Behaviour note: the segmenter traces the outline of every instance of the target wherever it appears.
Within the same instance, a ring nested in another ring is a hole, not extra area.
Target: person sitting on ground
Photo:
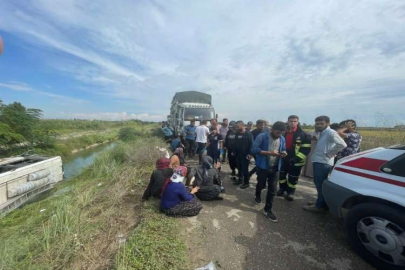
[[[182,147],[184,146],[182,145],[180,136],[177,134],[175,134],[173,140],[172,138],[170,149],[174,152],[177,148]]]
[[[183,166],[178,166],[174,171],[172,177],[167,180],[162,190],[161,207],[161,211],[165,213],[169,216],[178,217],[187,217],[194,216],[198,215],[202,208],[202,204],[196,199],[194,195],[200,189],[197,187],[193,188],[189,193],[186,188],[182,182],[187,173],[187,168]]]
[[[215,128],[217,127],[211,127],[210,130],[211,132],[208,138],[207,155],[211,157],[213,159],[213,163],[216,164],[219,160],[220,153],[220,149],[222,149],[223,145],[223,137],[219,134],[217,129]]]
[[[170,160],[167,158],[161,158],[157,160],[156,164],[156,168],[152,173],[151,178],[150,176],[150,181],[142,197],[142,201],[148,200],[151,197],[160,198],[161,196],[162,189],[165,183],[166,179],[170,178],[173,174],[173,170],[170,166]]]
[[[183,148],[179,147],[180,148],[176,148],[173,154],[170,158],[170,168],[174,169],[185,164],[185,162]]]
[[[199,199],[203,201],[218,200],[222,200],[223,198],[219,196],[222,190],[224,191],[219,175],[218,170],[214,167],[212,158],[208,156],[203,156],[202,161],[202,165],[198,166],[192,173],[195,178],[193,185],[195,187],[200,187],[196,195]]]
[[[355,121],[351,119],[343,121],[339,125],[340,127],[338,131],[337,131],[340,137],[344,139],[344,140],[347,145],[347,147],[340,151],[337,156],[337,160],[341,159],[343,158],[357,153],[360,152],[360,147],[362,140],[362,136],[356,130],[357,125]]]
[[[162,128],[163,133],[164,131],[165,141],[169,141],[172,137],[173,136],[173,132],[170,128],[168,123],[165,123],[165,124]]]

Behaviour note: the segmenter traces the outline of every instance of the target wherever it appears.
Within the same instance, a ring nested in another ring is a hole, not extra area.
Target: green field
[[[0,219],[0,234],[2,238],[0,249],[0,269],[146,269],[187,269],[186,247],[182,236],[178,234],[179,220],[167,217],[159,212],[159,204],[153,200],[142,206],[140,201],[143,190],[153,169],[156,159],[162,155],[155,147],[164,147],[163,141],[155,137],[137,139],[129,143],[118,142],[117,147],[101,155],[87,171],[74,179],[60,183],[45,199],[25,206]],[[119,242],[123,239],[129,239],[125,242]]]

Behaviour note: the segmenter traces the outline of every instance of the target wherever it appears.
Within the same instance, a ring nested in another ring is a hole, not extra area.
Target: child
[[[213,159],[213,163],[215,164],[219,161],[220,151],[223,147],[223,138],[218,132],[218,131],[215,126],[214,126],[210,128],[211,133],[210,134],[208,137],[208,141],[207,154],[209,156]]]

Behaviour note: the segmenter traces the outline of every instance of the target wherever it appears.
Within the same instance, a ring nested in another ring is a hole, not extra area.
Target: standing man
[[[239,179],[233,185],[238,185],[243,184],[239,187],[242,189],[245,189],[249,187],[249,179],[250,181],[249,172],[249,165],[251,156],[250,155],[251,148],[253,144],[253,138],[251,132],[247,131],[243,122],[244,121],[237,121],[237,127],[238,131],[236,135],[236,153],[238,168],[238,173]]]
[[[237,132],[236,127],[236,123],[235,121],[231,121],[229,125],[229,129],[225,138],[224,145],[224,146],[228,153],[228,157],[229,165],[231,169],[231,175],[234,181],[236,182],[236,173],[235,171],[237,167],[236,150],[236,134]]]
[[[323,196],[322,189],[323,182],[327,179],[330,172],[334,164],[334,158],[336,154],[347,146],[343,139],[339,136],[337,132],[329,128],[330,120],[328,116],[320,116],[315,119],[315,129],[320,132],[320,135],[315,149],[311,157],[313,165],[314,176],[313,179],[318,193],[316,202],[314,203],[309,202],[303,208],[308,211],[321,213],[325,213],[327,210],[327,206]]]
[[[201,122],[200,126],[197,127],[195,133],[197,145],[197,152],[199,155],[199,164],[202,164],[202,159],[203,153],[206,148],[207,141],[207,137],[209,134],[209,130],[207,126],[206,127],[207,121],[205,120],[201,121]]]
[[[253,123],[252,121],[249,121],[247,124],[246,130],[250,132],[252,131]]]
[[[222,122],[222,124],[219,130],[219,133],[222,137],[224,141],[223,141],[225,144],[225,139],[227,134],[229,130],[228,125],[228,119],[226,118],[224,118]],[[226,148],[222,149],[222,161],[220,162],[225,162],[226,160]]]
[[[282,161],[282,165],[279,176],[279,183],[280,187],[277,193],[277,196],[283,196],[286,191],[286,194],[284,198],[288,201],[293,201],[301,170],[304,165],[306,160],[306,156],[310,153],[311,149],[311,139],[309,135],[300,128],[299,121],[299,117],[295,115],[288,116],[288,128],[285,134],[285,136],[287,155]]]
[[[185,136],[185,152],[186,158],[189,156],[194,157],[195,149],[195,142],[196,138],[195,135],[196,131],[195,120],[191,120],[190,123],[190,125],[187,125],[184,130]]]
[[[253,137],[254,142],[255,141],[259,134],[266,132],[266,126],[267,122],[264,120],[259,119],[259,120],[256,121],[256,129],[251,132]],[[250,177],[255,173],[256,173],[256,165],[249,173]],[[252,157],[256,160],[255,156]]]
[[[215,127],[217,130],[219,134],[220,125],[218,124],[216,119],[214,118],[210,120],[211,126],[211,127]]]
[[[344,140],[347,145],[347,147],[338,153],[337,158],[337,160],[357,153],[360,152],[360,147],[362,139],[362,137],[356,130],[357,125],[355,121],[351,119],[343,121],[339,125],[340,127],[337,132],[338,132],[339,136],[344,139]]]
[[[277,222],[277,218],[272,211],[273,202],[277,189],[277,172],[281,169],[282,161],[281,159],[287,155],[285,147],[285,140],[282,135],[285,130],[285,123],[279,121],[274,123],[270,132],[262,133],[257,137],[252,147],[252,153],[256,156],[257,176],[257,181],[255,197],[255,202],[260,205],[261,201],[261,192],[266,186],[267,181],[268,189],[266,199],[266,203],[263,212],[272,222]]]

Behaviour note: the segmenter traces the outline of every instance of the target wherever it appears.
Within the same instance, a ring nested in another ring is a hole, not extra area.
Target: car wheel
[[[347,214],[345,224],[350,243],[354,250],[357,251],[362,258],[378,269],[387,269],[394,270],[405,269],[405,216],[404,212],[393,207],[375,203],[365,203],[353,207]]]

